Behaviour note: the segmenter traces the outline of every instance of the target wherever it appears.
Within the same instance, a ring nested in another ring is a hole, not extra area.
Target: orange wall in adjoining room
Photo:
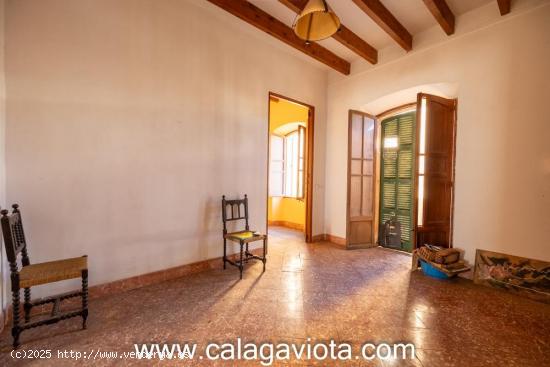
[[[307,107],[291,102],[281,99],[277,101],[270,99],[270,113],[269,118],[270,128],[270,132],[272,132],[279,127],[285,124],[293,122],[302,122],[307,125],[308,117],[308,113],[309,109]]]
[[[268,220],[271,222],[284,222],[299,225],[303,231],[305,224],[305,212],[306,208],[305,204],[305,200],[283,197],[269,197],[268,206]]]

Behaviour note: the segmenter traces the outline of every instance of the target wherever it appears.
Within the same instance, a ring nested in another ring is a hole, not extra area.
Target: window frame
[[[283,138],[283,158],[282,163],[283,167],[282,172],[282,195],[269,195],[272,197],[277,197],[294,199],[302,201],[305,200],[306,172],[306,168],[307,164],[306,159],[306,126],[298,125],[297,129],[289,132],[285,135],[281,135],[274,133],[269,134],[272,136],[274,135]],[[288,156],[288,152],[287,148],[289,143],[289,139],[293,136],[297,136],[295,160],[295,167],[289,167],[290,160]],[[290,186],[296,185],[296,195],[289,195],[289,190],[287,190],[287,178],[291,170],[295,172],[295,182]],[[270,166],[270,174],[272,174],[272,166]],[[270,164],[272,164],[272,160],[270,158]]]

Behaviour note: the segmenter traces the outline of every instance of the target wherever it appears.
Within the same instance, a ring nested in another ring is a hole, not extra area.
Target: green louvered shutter
[[[410,112],[405,114],[394,116],[382,121],[381,195],[380,204],[380,232],[381,236],[384,223],[395,215],[400,220],[402,232],[400,249],[408,251],[412,250],[412,231],[414,180],[413,174],[414,170],[414,139],[416,112]]]

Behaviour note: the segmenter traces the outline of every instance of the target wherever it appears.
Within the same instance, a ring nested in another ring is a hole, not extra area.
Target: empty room
[[[0,366],[70,366],[85,365],[472,367],[497,366],[550,367],[550,4],[550,0],[0,0]]]

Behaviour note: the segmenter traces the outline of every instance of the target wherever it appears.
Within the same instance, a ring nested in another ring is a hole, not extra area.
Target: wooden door
[[[417,156],[415,169],[416,173],[416,196],[416,248],[426,244],[431,244],[446,247],[452,247],[452,223],[454,172],[455,140],[456,132],[456,101],[421,93],[417,99],[417,137]]]
[[[374,246],[374,216],[375,176],[375,150],[376,122],[373,116],[357,111],[350,111],[349,116],[348,139],[348,179],[347,202],[347,225],[346,244],[347,248],[367,247]]]

